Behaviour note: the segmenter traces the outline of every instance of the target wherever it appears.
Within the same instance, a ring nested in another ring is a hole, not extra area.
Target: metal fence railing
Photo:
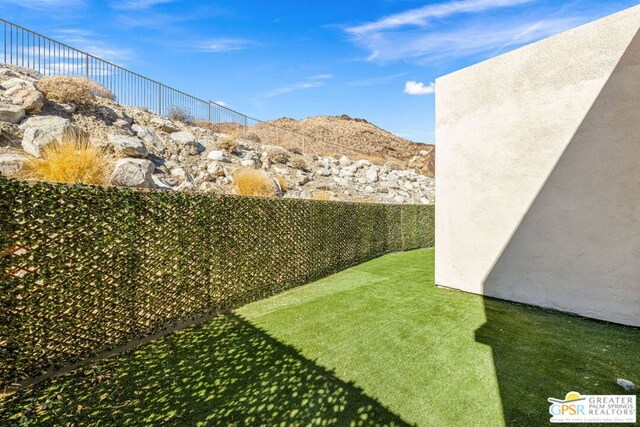
[[[64,76],[83,77],[96,81],[114,94],[116,102],[126,106],[143,108],[158,115],[169,116],[174,109],[186,112],[195,120],[209,121],[216,124],[231,124],[245,132],[253,125],[270,128],[271,142],[277,145],[296,146],[304,153],[311,144],[315,153],[337,149],[363,155],[368,154],[336,141],[320,140],[314,136],[269,124],[219,104],[193,96],[83,51],[0,18],[2,57],[4,63],[28,68],[36,71],[43,76]]]

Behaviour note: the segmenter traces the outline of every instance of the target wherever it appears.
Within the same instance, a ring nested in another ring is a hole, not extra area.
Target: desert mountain
[[[346,155],[352,158],[364,158],[378,163],[382,161],[397,160],[405,167],[414,168],[421,173],[433,177],[435,172],[435,146],[421,143],[417,143],[395,135],[363,119],[343,115],[341,116],[319,116],[296,120],[289,118],[283,118],[254,125],[252,129],[260,138],[263,142],[287,147],[304,144],[306,152],[329,155]],[[291,133],[283,132],[282,129],[289,129]],[[302,138],[301,134],[307,135]],[[425,156],[424,150],[428,152]],[[422,150],[422,155],[418,156]]]

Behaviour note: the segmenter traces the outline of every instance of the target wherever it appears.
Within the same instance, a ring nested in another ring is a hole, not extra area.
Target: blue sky
[[[437,77],[537,40],[637,4],[638,0],[449,0],[426,1],[406,0],[294,0],[215,1],[194,0],[0,0],[0,16],[4,18],[109,60],[201,98],[221,101],[240,111],[262,119],[346,114],[364,118],[399,135],[423,142],[434,142],[434,97],[432,83]]]

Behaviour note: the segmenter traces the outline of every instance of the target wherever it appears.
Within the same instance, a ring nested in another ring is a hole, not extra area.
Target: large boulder
[[[0,174],[7,176],[11,176],[18,172],[22,168],[24,164],[27,160],[26,156],[16,153],[4,153],[0,155]]]
[[[30,68],[28,68],[10,64],[2,64],[0,67],[0,81],[8,80],[9,78],[13,78],[17,77],[31,82],[35,82],[43,77],[41,73]]]
[[[358,160],[355,162],[357,169],[360,169],[367,166],[371,166],[371,162],[365,159],[360,159],[362,160]]]
[[[322,176],[326,177],[331,176],[332,172],[329,168],[321,168],[317,170],[317,174],[320,176]]]
[[[191,192],[196,190],[197,189],[195,185],[192,181],[184,181],[172,189],[176,191],[187,192]]]
[[[115,107],[113,108],[108,106],[102,107],[102,114],[115,124],[119,122],[130,126],[133,122],[133,118],[127,114],[119,108]]]
[[[186,180],[190,177],[192,178],[188,171],[185,168],[181,167],[178,167],[170,169],[170,174],[175,177],[180,179],[181,180]]]
[[[152,124],[157,127],[161,130],[167,133],[172,133],[180,131],[180,127],[174,123],[169,120],[155,117],[151,121]]]
[[[213,182],[207,182],[205,181],[200,184],[198,188],[199,191],[205,193],[223,193],[224,189],[218,184]]]
[[[225,152],[221,150],[214,150],[210,152],[209,152],[207,156],[207,159],[214,161],[223,161],[227,162],[230,160],[228,160]]]
[[[62,140],[65,136],[71,138],[77,138],[78,134],[77,128],[67,119],[57,116],[34,116],[26,119],[20,126],[24,133],[22,144],[23,149],[28,153],[41,158],[41,150],[48,145],[54,142]]]
[[[228,175],[228,171],[226,170],[222,164],[216,161],[212,161],[207,167],[207,171],[211,176],[216,177],[222,177]]]
[[[342,177],[348,178],[353,177],[355,176],[355,172],[349,167],[345,167],[345,168],[340,169],[339,175]]]
[[[165,147],[155,133],[146,127],[138,124],[133,124],[132,129],[142,140],[147,146],[152,148],[159,154],[164,153]]]
[[[385,179],[390,182],[397,183],[397,182],[400,177],[398,172],[396,171],[392,171],[388,173]]]
[[[176,145],[181,155],[195,155],[199,154],[204,151],[205,151],[205,147],[200,144],[197,139],[191,132],[181,131],[170,134],[170,138]]]
[[[197,138],[193,134],[189,132],[183,131],[175,132],[170,135],[171,140],[178,144],[188,146],[197,146],[198,144]]]
[[[117,153],[125,157],[130,157],[145,158],[149,154],[147,149],[137,137],[117,134],[109,134],[108,139]]]
[[[23,137],[23,133],[19,126],[19,125],[6,122],[0,121],[0,146],[9,146],[14,147],[20,145]]]
[[[3,97],[14,104],[22,107],[28,113],[35,113],[40,111],[44,104],[45,100],[44,96],[41,92],[37,90],[34,84],[20,78],[12,78],[0,83],[0,87],[4,90]]]
[[[8,104],[0,104],[0,121],[8,122],[9,123],[16,124],[20,122],[24,118],[25,114],[25,110],[21,107],[16,105]]]
[[[374,183],[378,181],[379,178],[378,173],[378,168],[375,166],[371,166],[367,172],[366,171],[365,177],[366,181],[370,183]]]
[[[114,185],[131,187],[148,188],[154,188],[155,184],[152,176],[154,171],[155,166],[151,161],[144,159],[124,158],[116,161],[114,170],[111,175],[111,181]]]
[[[346,156],[344,155],[339,159],[338,163],[339,161],[340,166],[350,166],[354,163]]]

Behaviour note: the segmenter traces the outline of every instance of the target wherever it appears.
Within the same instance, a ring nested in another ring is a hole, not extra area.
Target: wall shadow
[[[353,384],[342,381],[331,372],[302,357],[294,348],[281,343],[237,315],[229,314],[217,317],[209,322],[189,328],[120,356],[103,360],[99,366],[89,367],[44,382],[16,393],[0,405],[0,419],[10,425],[22,418],[40,425],[186,425],[337,425],[404,426],[409,425]]]
[[[484,295],[512,300],[629,324],[640,315],[640,90],[640,36],[636,34],[537,196],[484,282]],[[485,298],[486,324],[476,331],[476,341],[492,346],[495,368],[507,425],[549,425],[547,397],[560,397],[572,390],[585,394],[623,394],[623,390],[615,384],[616,378],[625,377],[636,382],[640,381],[640,329],[615,325],[550,311]]]
[[[629,327],[580,317],[558,312],[485,297],[484,304],[487,322],[476,331],[476,341],[491,347],[505,424],[509,426],[549,426],[549,397],[562,398],[570,391],[577,391],[583,394],[627,394],[615,382],[617,378],[624,378],[640,384],[640,328]]]

